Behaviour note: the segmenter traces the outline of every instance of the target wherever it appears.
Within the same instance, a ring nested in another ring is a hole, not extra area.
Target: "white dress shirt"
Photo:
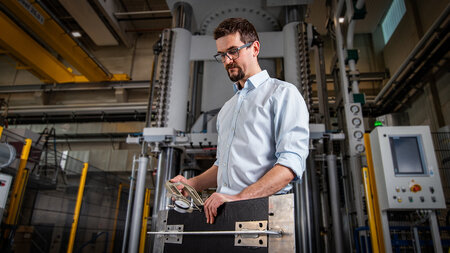
[[[217,192],[233,195],[238,194],[244,189],[257,181],[277,163],[290,168],[299,179],[305,169],[305,163],[309,150],[309,114],[304,100],[295,85],[270,77],[265,69],[251,77],[246,81],[243,89],[239,90],[234,83],[235,95],[225,103],[218,114],[217,125],[218,136],[217,159],[215,163],[218,167],[217,182]],[[288,185],[279,192],[284,194],[292,187]]]

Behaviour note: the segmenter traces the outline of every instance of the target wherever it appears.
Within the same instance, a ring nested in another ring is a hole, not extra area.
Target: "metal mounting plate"
[[[238,234],[236,235],[235,236],[235,246],[244,246],[263,247],[267,247],[267,235],[255,234],[251,234],[247,235],[243,234]],[[267,221],[252,221],[248,222],[236,222],[235,225],[235,231],[244,231],[249,230],[256,231],[254,230],[261,231],[266,231],[267,229]]]
[[[164,243],[182,244],[183,235],[181,234],[177,235],[164,235]],[[165,231],[169,232],[172,231],[183,232],[184,228],[184,225],[167,225]]]

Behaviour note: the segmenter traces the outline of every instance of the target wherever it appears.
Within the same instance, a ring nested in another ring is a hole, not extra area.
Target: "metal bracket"
[[[263,247],[267,247],[267,234],[235,234],[235,246],[244,246]],[[267,231],[267,221],[251,221],[247,222],[235,222],[235,231],[246,231],[250,230],[255,231]]]
[[[164,237],[164,243],[178,244],[182,244],[183,234],[165,234]],[[184,225],[167,225],[165,231],[168,232],[183,232],[184,228]]]

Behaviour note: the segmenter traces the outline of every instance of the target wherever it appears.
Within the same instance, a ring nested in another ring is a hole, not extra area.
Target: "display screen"
[[[406,137],[402,136],[391,136],[389,138],[391,149],[394,166],[394,170],[395,174],[425,174],[425,164],[423,160],[422,147],[421,149],[419,136],[410,136]]]

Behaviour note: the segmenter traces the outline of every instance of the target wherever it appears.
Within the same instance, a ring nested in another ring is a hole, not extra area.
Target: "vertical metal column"
[[[122,246],[122,253],[126,253],[126,246],[128,241],[129,223],[131,212],[131,205],[133,201],[134,188],[135,180],[136,182],[135,175],[135,174],[136,154],[133,157],[132,170],[130,180],[130,184],[128,200],[126,216],[125,223],[124,234]]]
[[[142,215],[145,190],[146,173],[147,173],[148,158],[145,154],[141,154],[139,161],[138,174],[136,188],[136,194],[134,200],[134,205],[132,218],[131,222],[130,237],[128,249],[128,253],[136,253],[138,252],[140,236],[140,232]],[[146,146],[146,143],[142,144]]]
[[[167,209],[170,199],[166,197],[166,190],[164,185],[166,181],[174,177],[178,174],[180,165],[180,157],[181,151],[172,147],[166,147],[168,148],[163,148],[160,154],[158,164],[156,185],[155,188],[154,200],[153,211],[152,215],[153,221],[156,221],[157,217],[159,211]],[[153,229],[153,224],[151,228]],[[151,223],[155,224],[155,222]]]
[[[151,192],[150,189],[146,189],[144,201],[144,205],[142,221],[141,232],[140,240],[139,253],[144,253],[145,249],[146,243],[147,234],[148,220],[151,216],[149,215],[150,211],[150,196]]]
[[[311,217],[311,222],[310,233],[309,235],[311,238],[313,250],[315,252],[322,252],[322,243],[320,233],[320,219],[321,213],[316,211],[321,209],[321,205],[319,195],[319,185],[315,163],[315,156],[316,152],[311,148],[309,155],[307,159],[308,169],[307,167],[307,172],[309,176],[308,178],[310,182],[309,184],[310,188],[310,204],[309,208]]]
[[[437,221],[436,213],[435,211],[431,211],[429,219],[429,221],[431,229],[431,233],[433,241],[434,252],[437,253],[441,253],[443,252],[440,235],[439,232],[439,227]]]
[[[308,252],[307,250],[308,248],[306,236],[306,224],[307,226],[306,217],[306,213],[305,208],[304,199],[303,183],[305,179],[305,176],[302,177],[302,182],[298,182],[293,184],[294,190],[294,199],[295,223],[295,227],[296,239],[295,237],[296,252]]]
[[[327,161],[329,184],[330,202],[332,214],[333,231],[333,235],[335,248],[334,252],[339,253],[343,253],[343,243],[342,232],[341,227],[342,227],[340,210],[339,191],[338,180],[337,176],[336,155],[332,154],[326,156]]]
[[[383,238],[384,242],[385,250],[386,253],[392,253],[392,247],[390,233],[389,226],[389,222],[387,214],[387,210],[383,210],[382,212],[381,210],[381,218],[383,234]]]
[[[167,205],[172,201],[166,197],[166,190],[164,186],[166,181],[172,178],[179,173],[180,163],[181,151],[175,148],[171,147],[162,148],[159,156],[154,197],[152,217],[151,231],[157,231],[156,223],[158,216],[159,211],[167,209]],[[150,245],[154,247],[153,243],[154,241],[154,236],[150,236]],[[162,249],[153,248],[153,252],[160,252]]]
[[[316,73],[318,69],[320,71],[316,75],[316,77],[318,88],[317,87],[319,102],[319,113],[324,117],[322,122],[324,123],[327,130],[331,129],[330,113],[329,112],[328,96],[326,76],[325,63],[323,48],[324,46],[322,41],[315,47],[315,57]]]
[[[77,200],[75,208],[74,213],[70,235],[67,251],[67,253],[72,253],[75,240],[76,233],[79,220],[79,218],[81,207],[84,191],[87,174],[88,167],[88,163],[84,163],[84,167],[83,167],[81,176],[80,181],[80,183],[78,191]]]

